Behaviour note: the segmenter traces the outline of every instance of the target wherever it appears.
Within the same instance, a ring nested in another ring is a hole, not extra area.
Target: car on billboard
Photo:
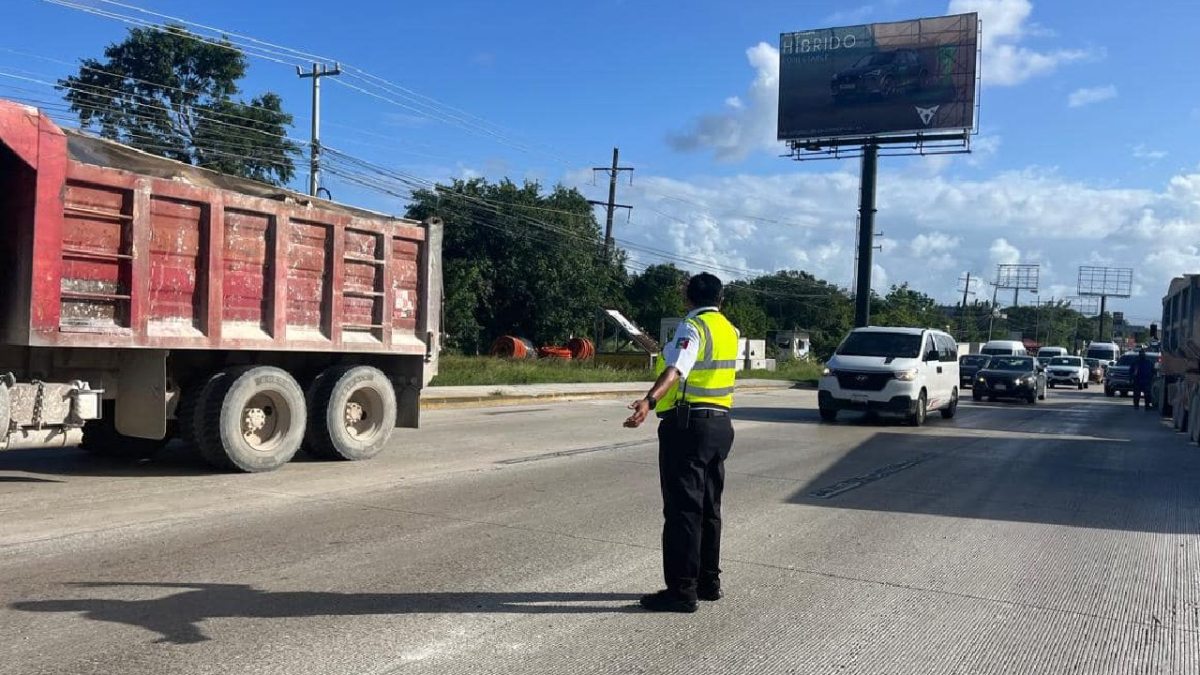
[[[831,92],[835,102],[840,104],[871,97],[886,99],[900,94],[918,92],[928,77],[928,71],[922,64],[917,51],[910,49],[899,49],[888,51],[878,51],[864,55],[850,68],[836,73],[831,80]]]

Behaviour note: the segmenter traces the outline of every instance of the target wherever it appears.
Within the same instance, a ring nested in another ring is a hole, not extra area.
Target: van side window
[[[934,341],[935,337],[932,333],[927,333],[923,342],[922,359],[923,359],[932,351],[937,350],[937,345]]]
[[[948,336],[938,336],[938,340],[942,343],[941,348],[941,362],[957,362],[958,358],[958,354],[957,345],[953,339]]]

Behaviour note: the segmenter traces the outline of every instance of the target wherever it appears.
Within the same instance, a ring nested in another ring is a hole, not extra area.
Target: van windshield
[[[1082,360],[1078,357],[1055,357],[1050,361],[1050,365],[1069,366],[1075,366],[1077,367],[1082,365]]]
[[[918,334],[865,331],[864,332],[851,332],[838,348],[836,354],[844,356],[858,356],[904,358],[919,358],[922,341],[922,336]]]
[[[1089,357],[1110,360],[1116,357],[1115,350],[1109,346],[1104,348],[1089,348],[1086,354]]]
[[[991,355],[1011,355],[1014,353],[1014,349],[1009,347],[992,347],[988,348],[986,347],[981,350],[981,353]]]

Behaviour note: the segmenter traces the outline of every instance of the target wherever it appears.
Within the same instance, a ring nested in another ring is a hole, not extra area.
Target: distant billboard
[[[791,141],[828,140],[939,130],[973,130],[977,83],[978,17],[973,13],[896,22],[872,24],[782,34],[780,41],[780,70],[778,139]]]

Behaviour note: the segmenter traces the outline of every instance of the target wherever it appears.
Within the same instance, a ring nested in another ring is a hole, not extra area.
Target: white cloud
[[[1163,150],[1152,149],[1143,144],[1138,144],[1132,147],[1132,156],[1136,159],[1148,160],[1152,162],[1166,158],[1169,153]]]
[[[1075,108],[1087,106],[1092,104],[1116,98],[1118,94],[1116,86],[1111,84],[1102,86],[1087,88],[1080,88],[1070,93],[1068,97],[1068,103],[1069,107]]]
[[[996,265],[1013,264],[1019,263],[1021,259],[1021,252],[1004,238],[998,238],[992,242],[989,251],[991,262]]]
[[[757,73],[744,99],[736,96],[725,99],[724,111],[702,116],[695,121],[690,131],[668,137],[668,141],[675,149],[688,151],[711,148],[720,160],[741,160],[752,151],[763,149],[777,149],[781,146],[776,139],[779,72],[779,53],[775,46],[762,42],[746,51],[746,58]]]
[[[982,25],[981,39],[983,76],[983,85],[1011,86],[1019,84],[1031,78],[1052,72],[1062,65],[1098,57],[1096,50],[1076,48],[1063,48],[1046,51],[1039,51],[1019,44],[1026,38],[1046,36],[1047,30],[1028,21],[1034,7],[1030,0],[950,0],[947,14],[978,12]]]
[[[1096,264],[1134,267],[1139,294],[1130,300],[1115,301],[1114,308],[1138,316],[1153,315],[1169,279],[1183,273],[1200,273],[1200,219],[1200,172],[1175,176],[1157,189],[1125,189],[1094,186],[1039,168],[1005,172],[982,180],[961,180],[884,167],[879,178],[877,224],[888,235],[874,260],[890,283],[906,283],[943,301],[954,302],[957,278],[964,272],[990,279],[997,263],[1040,263],[1043,298],[1062,297],[1076,282],[1078,265]],[[623,194],[634,206],[635,227],[618,229],[618,237],[697,261],[679,264],[696,269],[705,264],[721,277],[766,273],[780,269],[802,269],[846,288],[851,285],[854,269],[858,176],[856,167],[819,167],[770,175],[713,176],[686,181],[649,176]],[[632,249],[631,255],[641,263],[661,260]],[[656,211],[684,221],[680,224]]]

